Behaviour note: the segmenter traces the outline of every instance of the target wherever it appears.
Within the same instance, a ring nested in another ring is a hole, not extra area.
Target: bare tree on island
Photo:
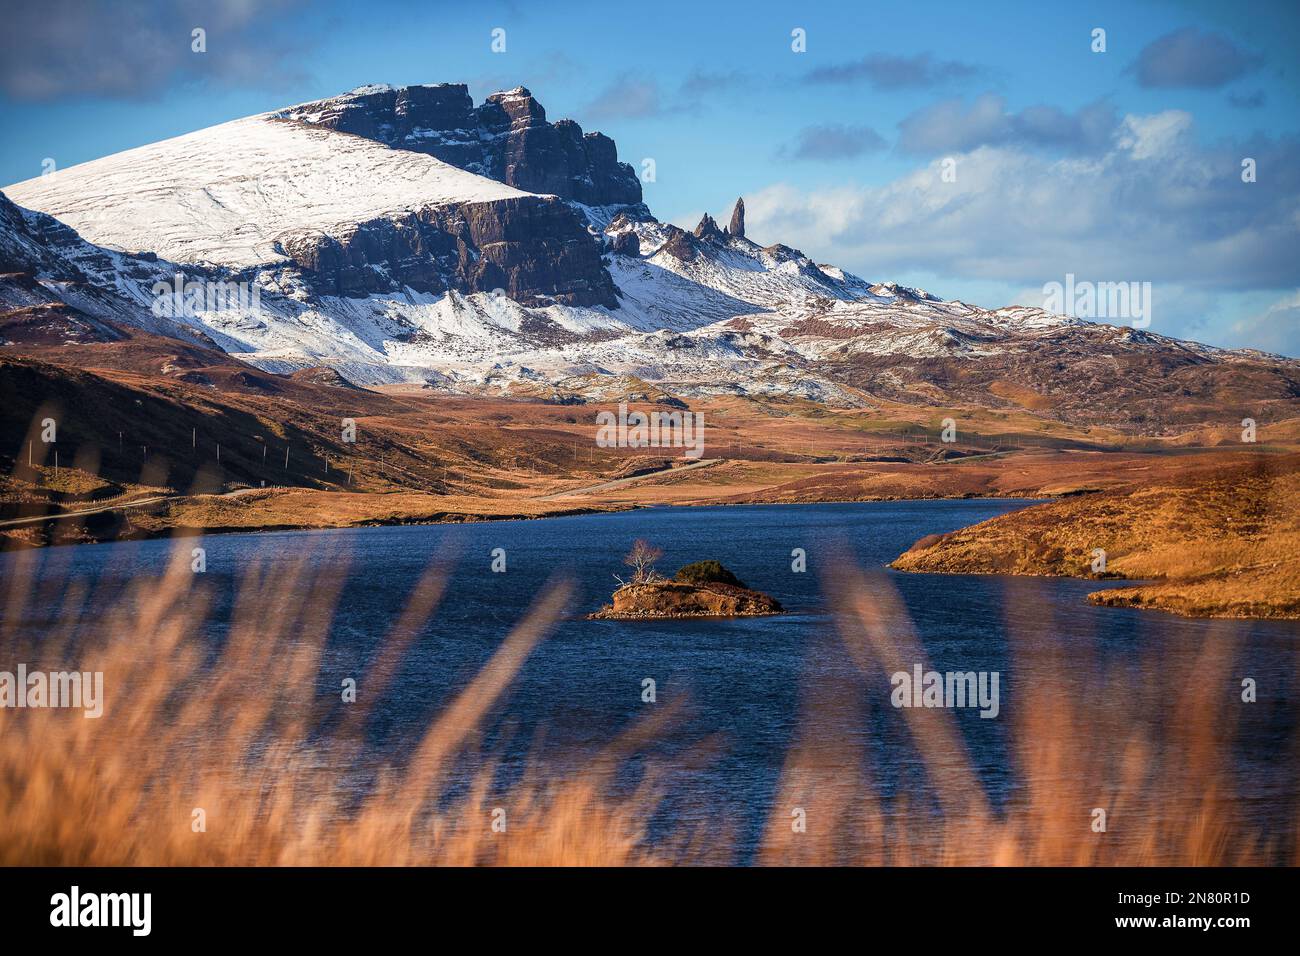
[[[614,575],[621,584],[631,584],[635,585],[650,583],[658,579],[659,575],[654,569],[654,564],[663,554],[663,549],[650,545],[645,539],[637,539],[634,543],[631,550],[623,559],[623,563],[634,570],[630,581],[624,582],[618,576]]]

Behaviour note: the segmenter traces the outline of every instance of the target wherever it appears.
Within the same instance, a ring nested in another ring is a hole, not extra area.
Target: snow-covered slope
[[[527,90],[515,89],[474,107],[462,86],[370,87],[324,101],[231,122],[19,183],[4,190],[25,211],[0,206],[0,311],[60,301],[89,315],[207,342],[274,373],[328,364],[360,384],[416,383],[465,392],[602,395],[621,381],[645,381],[680,395],[728,393],[795,396],[836,404],[974,395],[988,404],[1023,389],[1074,391],[1058,401],[1085,418],[1087,388],[1127,388],[1130,374],[1201,377],[1183,390],[1223,388],[1214,371],[1247,362],[1266,368],[1269,382],[1292,381],[1298,363],[1274,357],[1227,352],[1134,329],[1103,326],[1018,305],[993,311],[892,283],[868,281],[779,244],[763,246],[746,236],[741,202],[724,230],[707,215],[692,233],[653,218],[610,139],[562,120],[552,125]],[[153,314],[154,287],[179,273],[197,282],[246,281],[261,292],[257,306],[197,307],[166,321]],[[498,179],[555,185],[556,193],[529,192]]]
[[[65,169],[6,187],[5,192],[18,205],[44,212],[75,228],[89,242],[129,252],[152,252],[181,264],[207,264],[239,269],[285,262],[284,242],[309,233],[342,234],[358,223],[445,204],[496,200],[526,195],[519,190],[449,165],[422,153],[394,150],[368,139],[304,124],[272,119],[269,114],[230,122]]]

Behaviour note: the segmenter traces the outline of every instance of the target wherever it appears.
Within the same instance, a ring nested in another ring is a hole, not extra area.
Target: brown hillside
[[[948,573],[994,573],[1127,578],[1148,583],[1090,594],[1093,603],[1154,608],[1192,616],[1300,618],[1300,455],[1259,455],[1244,463],[1156,481],[1139,486],[1064,499],[1005,515],[953,533],[922,539],[892,564],[901,571]],[[1105,574],[1093,572],[1094,549],[1106,552]]]

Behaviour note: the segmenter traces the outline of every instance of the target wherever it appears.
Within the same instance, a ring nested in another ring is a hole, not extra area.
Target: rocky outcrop
[[[452,289],[463,292],[489,292],[499,289],[523,305],[616,305],[615,287],[602,262],[600,244],[589,236],[572,207],[542,197],[524,196],[506,199],[432,207],[401,217],[362,222],[344,236],[312,234],[282,239],[282,252],[304,271],[317,294],[356,297],[408,287],[418,292],[439,293]]]
[[[437,220],[442,229],[457,238],[461,270],[471,290],[504,289],[510,297],[526,305],[540,298],[550,298],[562,304],[617,306],[615,287],[601,260],[601,245],[590,238],[572,208],[533,197],[522,197],[492,202],[466,204]],[[476,259],[469,256],[472,249],[480,254]]]
[[[661,230],[667,236],[661,247],[662,251],[682,262],[689,262],[705,252],[708,244],[726,243],[727,233],[718,227],[717,223],[710,214],[705,213],[694,230],[690,232],[668,223],[662,224]]]
[[[336,369],[326,366],[314,366],[297,370],[289,374],[289,378],[295,381],[346,389],[353,390],[360,390],[360,386],[358,386],[339,373]]]
[[[756,591],[718,582],[695,584],[664,580],[641,584],[625,585],[614,592],[611,604],[590,615],[590,619],[670,619],[704,617],[731,617],[764,616],[782,613],[784,609],[774,598]]]
[[[731,236],[740,237],[745,237],[745,207],[743,198],[738,198],[734,207],[727,231]]]
[[[681,262],[691,262],[699,253],[700,242],[693,234],[670,224],[666,224],[664,229],[667,237],[660,250]]]
[[[613,234],[611,241],[611,250],[614,254],[635,257],[640,256],[640,240],[636,232],[630,231]]]
[[[76,271],[49,250],[52,236],[60,230],[66,233],[73,232],[50,217],[39,214],[32,214],[30,223],[21,209],[0,192],[0,274],[40,272],[53,278],[68,279],[76,277]]]
[[[706,240],[721,240],[725,238],[725,234],[718,226],[716,222],[711,215],[705,213],[694,231],[694,235],[698,238]]]
[[[447,163],[530,192],[552,194],[589,205],[620,205],[641,203],[641,184],[630,164],[618,162],[615,141],[598,132],[586,133],[572,119],[549,123],[543,107],[524,86],[490,95],[482,105],[475,107],[465,84],[439,84],[404,87],[365,87],[341,96],[293,107],[276,114],[276,118],[314,124],[379,141],[390,146],[429,154]]]
[[[314,290],[325,295],[360,296],[409,288],[421,292],[488,292],[499,289],[524,306],[553,304],[618,307],[614,284],[602,261],[601,238],[592,236],[574,208],[541,195],[431,207],[400,217],[358,223],[348,234],[309,234],[281,238],[282,251],[306,272]],[[297,106],[274,115],[279,120],[312,124],[378,141],[394,148],[426,153],[452,165],[526,191],[593,205],[626,205],[642,210],[640,183],[630,165],[618,162],[615,142],[600,133],[584,133],[577,123],[567,120],[549,123],[542,106],[525,87],[494,94],[476,108],[463,83],[404,87],[366,87],[338,97]],[[636,256],[640,251],[636,234],[613,240],[613,252]]]

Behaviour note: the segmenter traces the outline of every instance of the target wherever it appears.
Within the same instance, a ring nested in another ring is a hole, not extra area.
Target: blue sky
[[[1153,282],[1153,331],[1300,355],[1300,219],[1300,6],[1292,2],[1043,4],[1027,3],[608,3],[308,3],[289,0],[104,4],[56,0],[14,7],[0,52],[0,183],[37,176],[46,157],[62,167],[234,118],[340,92],[367,83],[468,82],[476,100],[496,89],[526,84],[555,119],[566,116],[613,136],[625,161],[655,160],[657,181],[645,184],[646,201],[660,218],[691,226],[704,210],[723,217],[738,194],[746,196],[753,239],[784,242],[871,279],[902,281],[992,308],[1015,301],[1041,305],[1041,286],[1073,272],[1080,280]],[[1257,160],[1257,182],[1241,183],[1239,163],[1245,156]],[[207,30],[207,53],[190,52],[190,30]],[[492,29],[506,30],[506,52],[491,52]],[[1106,30],[1106,52],[1091,51],[1093,28]],[[806,52],[793,52],[791,30],[806,30]],[[940,180],[943,160],[952,160],[957,182]]]

